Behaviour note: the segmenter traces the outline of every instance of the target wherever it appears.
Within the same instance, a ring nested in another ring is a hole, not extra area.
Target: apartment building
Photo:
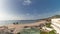
[[[56,19],[51,19],[51,24],[52,22],[51,26],[54,27],[52,28],[56,30],[57,34],[60,34],[60,18],[54,18]]]

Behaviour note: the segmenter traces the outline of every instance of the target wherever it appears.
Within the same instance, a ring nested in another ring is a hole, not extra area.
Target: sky
[[[0,0],[0,20],[32,20],[45,18],[55,15],[59,14],[60,16],[60,0]]]

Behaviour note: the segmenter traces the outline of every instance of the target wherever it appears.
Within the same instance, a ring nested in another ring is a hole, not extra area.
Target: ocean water
[[[33,20],[7,20],[5,21],[0,21],[0,25],[6,25],[16,23],[18,22],[18,24],[24,24],[35,23],[37,21]]]

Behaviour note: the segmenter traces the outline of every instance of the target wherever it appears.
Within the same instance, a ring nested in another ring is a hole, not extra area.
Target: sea
[[[37,21],[35,20],[6,20],[4,21],[0,21],[0,25],[6,25],[16,23],[18,22],[18,24],[24,24],[35,23]]]

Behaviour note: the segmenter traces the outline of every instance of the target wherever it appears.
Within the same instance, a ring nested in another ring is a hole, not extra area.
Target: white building
[[[56,19],[51,19],[51,24],[52,22],[51,26],[55,29],[58,34],[60,34],[60,18],[54,18]]]
[[[53,30],[52,28],[44,27],[41,28],[45,31],[48,31],[49,32]]]

